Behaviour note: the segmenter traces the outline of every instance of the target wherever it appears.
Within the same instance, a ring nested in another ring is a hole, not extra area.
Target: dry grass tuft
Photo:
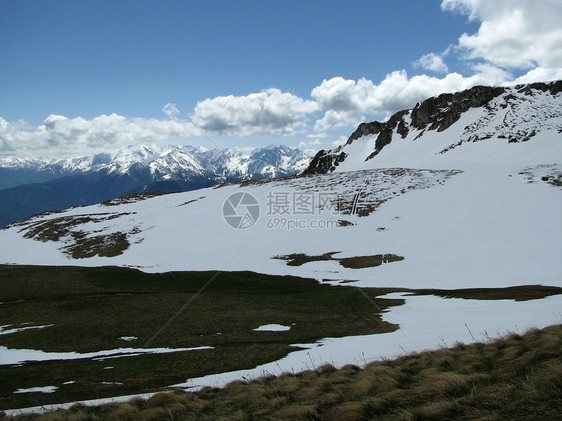
[[[139,410],[129,403],[125,403],[115,407],[115,409],[108,411],[106,416],[108,420],[135,420]]]
[[[294,404],[280,409],[272,413],[269,419],[274,420],[315,420],[319,418],[316,412],[316,405],[312,404],[304,405]]]
[[[322,415],[321,419],[328,421],[352,421],[359,420],[364,418],[363,406],[361,402],[354,401],[352,402],[345,402],[334,407]]]
[[[447,415],[455,404],[449,401],[437,401],[435,402],[430,402],[416,409],[412,415],[412,419],[427,420],[427,421],[434,420],[440,420],[447,419]]]

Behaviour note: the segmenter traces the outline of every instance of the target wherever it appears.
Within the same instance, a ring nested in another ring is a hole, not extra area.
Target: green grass
[[[397,359],[372,363],[361,369],[351,364],[335,370],[330,364],[296,374],[286,373],[279,376],[268,376],[248,382],[235,381],[223,388],[205,388],[198,392],[190,393],[179,391],[157,394],[147,400],[137,398],[125,403],[111,404],[95,407],[77,405],[69,409],[38,415],[21,415],[14,419],[43,421],[78,420],[284,420],[288,419],[333,421],[354,420],[553,420],[562,420],[562,324],[542,329],[534,329],[522,335],[515,334],[492,342],[469,345],[459,344],[451,348],[405,356]]]
[[[282,358],[293,349],[289,344],[312,342],[322,338],[393,331],[397,327],[381,321],[380,312],[392,305],[401,305],[403,300],[379,299],[375,297],[390,291],[384,289],[362,290],[349,287],[331,287],[310,279],[264,275],[251,272],[220,273],[210,272],[187,272],[148,274],[132,269],[109,267],[91,268],[63,267],[0,266],[0,325],[22,326],[26,323],[54,326],[0,336],[0,345],[13,349],[38,349],[51,352],[89,352],[122,347],[144,347],[150,340],[150,347],[195,347],[203,345],[216,347],[210,350],[130,357],[107,361],[75,360],[29,363],[18,366],[0,366],[0,408],[20,407],[74,400],[143,392],[208,374],[252,367]],[[53,394],[13,394],[14,390],[42,385],[60,386]],[[277,323],[292,327],[287,332],[254,332],[259,325]],[[124,336],[136,336],[137,340],[128,343],[118,339]],[[107,381],[125,383],[121,385],[101,385]],[[60,385],[68,381],[77,381],[69,387]],[[104,370],[107,365],[115,366],[112,370]],[[365,292],[373,302],[364,298]],[[155,336],[163,326],[167,327]]]

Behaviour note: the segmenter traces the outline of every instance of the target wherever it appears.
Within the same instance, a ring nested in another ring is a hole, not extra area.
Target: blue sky
[[[247,0],[181,1],[0,0],[0,156],[49,156],[80,155],[136,143],[173,143],[227,147],[263,146],[282,143],[307,149],[329,148],[346,138],[361,121],[383,118],[432,95],[465,89],[476,84],[502,84],[562,78],[562,5],[558,0],[471,0],[251,1]]]

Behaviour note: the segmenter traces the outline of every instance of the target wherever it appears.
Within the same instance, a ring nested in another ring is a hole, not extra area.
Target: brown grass
[[[205,388],[196,393],[174,392],[158,394],[147,400],[136,399],[126,403],[92,407],[76,406],[67,411],[61,411],[48,414],[18,416],[17,420],[34,419],[39,421],[70,420],[219,420],[285,420],[289,419],[310,420],[440,420],[444,419],[467,420],[562,420],[562,324],[539,330],[532,330],[523,335],[513,335],[493,342],[468,345],[459,344],[452,348],[401,357],[393,361],[374,362],[361,369],[350,364],[338,370],[329,364],[297,374],[286,373],[278,377],[268,376],[249,382],[235,381],[221,389]]]

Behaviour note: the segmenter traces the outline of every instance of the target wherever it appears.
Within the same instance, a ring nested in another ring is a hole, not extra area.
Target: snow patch
[[[258,327],[258,328],[253,329],[253,331],[287,331],[291,329],[291,326],[286,326],[278,324],[266,324],[268,325],[263,325]]]
[[[214,347],[208,346],[203,346],[188,348],[120,348],[95,352],[86,353],[68,352],[47,352],[39,350],[19,349],[10,349],[4,346],[0,346],[0,365],[11,365],[24,363],[28,361],[72,360],[83,359],[92,359],[96,358],[99,360],[110,358],[118,358],[144,354],[154,354],[193,351],[214,349]]]
[[[4,325],[0,326],[0,335],[6,335],[21,332],[26,330],[37,329],[41,329],[54,326],[54,324],[50,324],[48,325],[28,326],[15,328],[11,328],[12,325]],[[27,323],[22,323],[23,326]]]
[[[19,389],[12,393],[15,393],[13,394],[34,393],[53,393],[59,388],[55,386],[44,386],[42,387],[22,388]]]

